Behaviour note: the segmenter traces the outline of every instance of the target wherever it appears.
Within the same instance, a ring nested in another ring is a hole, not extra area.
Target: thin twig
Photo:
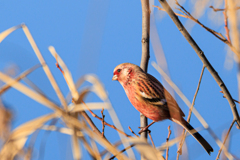
[[[56,61],[56,66],[60,71],[64,76],[64,72],[59,65],[58,61],[57,63]],[[57,62],[57,59],[56,60]]]
[[[101,134],[101,133],[97,127],[93,122],[91,118],[89,116],[85,111],[83,111],[79,112],[79,113],[86,121],[89,125],[93,131],[95,133],[99,135]],[[87,88],[83,90],[79,96],[78,100],[77,101],[75,100],[74,99],[73,103],[81,103],[86,95],[87,95],[88,92],[89,94],[89,88]],[[105,136],[104,138],[107,140]]]
[[[148,134],[152,144],[155,149],[155,147],[154,142],[151,135],[151,131],[149,130],[148,129]]]
[[[197,88],[193,99],[191,108],[189,110],[188,119],[187,117],[187,122],[190,122],[190,120],[192,112],[193,106],[194,108],[196,98],[199,90],[202,79],[203,74],[205,69],[205,66],[203,65],[200,76]]]
[[[103,113],[104,109],[103,107],[101,112],[102,116],[102,135],[104,138],[104,132],[105,126],[104,124],[105,120],[104,122],[105,115]]]
[[[108,153],[109,152],[106,148],[105,150],[103,150],[100,154],[101,157]],[[122,141],[118,141],[112,145],[115,147],[117,147],[122,144]]]
[[[179,16],[186,18],[189,18],[189,16],[183,15],[175,12],[176,15]],[[164,9],[158,6],[153,5],[153,7],[159,8],[158,9],[158,10],[165,11]]]
[[[224,83],[220,77],[212,66],[209,62],[207,58],[205,56],[203,52],[191,36],[180,21],[171,8],[168,4],[166,0],[159,0],[162,6],[166,11],[175,24],[179,30],[183,35],[195,51],[201,60],[215,80],[223,92],[226,97],[227,101],[228,100],[234,119],[237,123],[239,127],[240,125],[240,118],[237,110],[236,105],[233,100],[232,97]]]
[[[224,27],[226,31],[226,36],[230,44],[232,44],[231,41],[229,33],[228,24],[228,20],[227,13],[228,9],[227,0],[225,0],[225,8],[226,8],[223,13],[224,15],[224,20],[225,26]]]
[[[195,102],[200,86],[202,79],[203,74],[205,69],[205,66],[203,65],[200,76],[197,88],[195,94],[193,98],[192,104],[189,110],[188,119],[187,117],[187,122],[190,122],[190,117],[191,119],[192,112]],[[182,147],[184,143],[186,137],[187,131],[186,133],[184,128],[182,134],[182,136],[183,134],[182,139],[179,144],[177,155],[178,158],[179,156],[182,152]]]
[[[219,39],[224,42],[228,41],[227,40],[221,33],[214,31],[216,30],[211,29],[203,24],[198,20],[191,15],[187,10],[176,1],[176,3],[181,9],[182,7],[182,10],[177,8],[177,10],[178,10],[184,14],[184,15],[177,13],[173,12],[175,13],[175,15],[190,19],[201,26],[202,27],[211,33]],[[157,10],[161,10],[167,12],[162,8],[161,8],[158,6],[153,6],[159,9]]]
[[[240,104],[240,102],[238,100],[234,99],[233,98],[234,102],[235,102]],[[223,98],[226,98],[224,95]],[[222,91],[219,92],[224,93]]]
[[[205,29],[211,33],[216,37],[221,40],[221,41],[226,42],[227,40],[221,33],[217,32],[212,29],[211,29],[203,24],[197,19],[193,17],[190,13],[191,12],[189,12],[182,6],[177,2],[179,1],[176,1],[176,3],[182,10],[187,16],[187,18],[188,18],[195,22]]]
[[[229,135],[234,123],[237,121],[233,120],[231,124],[225,137],[221,147],[218,153],[216,160],[218,160],[220,157],[220,155],[223,149],[223,145],[224,146]]]
[[[33,67],[27,70],[22,73],[16,78],[15,77],[15,81],[11,82],[14,83],[18,82],[27,76],[34,71],[40,67],[42,67],[42,65],[38,65],[40,64],[36,65]],[[4,86],[0,88],[0,95],[7,91],[7,90],[11,88],[11,85],[9,84],[5,84]]]
[[[171,133],[170,126],[168,128],[168,136],[166,140],[166,146],[167,144],[166,153],[166,160],[168,160],[169,153],[169,149],[168,142],[170,138]]]
[[[131,128],[130,126],[128,127],[131,132],[137,137],[139,137],[139,136],[135,134],[135,133]]]
[[[174,12],[175,14],[175,15],[190,19],[194,21],[194,22],[198,24],[212,34],[217,38],[223,42],[228,45],[233,52],[238,55],[239,54],[240,54],[238,50],[230,43],[231,42],[227,40],[229,39],[226,39],[221,33],[214,31],[216,30],[211,29],[203,24],[198,20],[195,18],[184,8],[185,11],[186,11],[186,13],[184,12],[180,9],[177,10],[181,11],[181,12],[186,15],[179,14]],[[157,7],[159,6],[153,6],[156,7],[160,10],[165,11],[165,9],[163,8]],[[180,4],[176,1],[176,4],[179,5],[180,8],[183,8]],[[238,9],[239,9],[239,7],[235,8]]]
[[[218,11],[224,11],[228,9],[225,5],[225,8],[223,9],[214,8],[213,6],[209,6],[209,8],[212,8],[214,12],[215,11],[215,12],[218,12]],[[237,10],[240,9],[240,7],[236,7],[235,10]],[[226,1],[225,1],[226,2]],[[225,4],[226,4],[226,3]]]
[[[106,125],[114,129],[120,133],[126,136],[127,137],[132,137],[132,136],[125,133],[117,128],[113,125],[110,124],[105,121],[104,120],[104,125]],[[94,117],[100,120],[101,121],[103,121],[101,117],[97,116],[96,114],[91,111],[85,103],[85,102],[82,101],[82,102],[88,110],[92,115]]]
[[[214,6],[209,6],[209,8],[212,8],[214,12],[220,11],[224,11],[226,9],[220,9],[212,7]]]

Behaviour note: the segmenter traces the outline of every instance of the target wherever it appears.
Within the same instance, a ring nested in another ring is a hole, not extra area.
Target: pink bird
[[[209,144],[187,121],[183,117],[185,116],[175,100],[171,95],[156,78],[149,74],[143,71],[139,66],[129,63],[124,63],[115,67],[112,80],[116,80],[120,82],[124,89],[128,98],[133,106],[140,112],[147,117],[154,121],[139,132],[144,131],[154,123],[162,120],[169,119],[176,123],[180,125],[188,131],[202,146],[207,152],[210,155],[211,152],[213,152],[213,148]]]

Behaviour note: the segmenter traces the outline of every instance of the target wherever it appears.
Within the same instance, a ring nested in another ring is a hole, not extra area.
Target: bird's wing
[[[140,97],[148,103],[153,105],[161,107],[163,109],[169,110],[169,111],[171,115],[177,113],[179,113],[176,115],[185,116],[181,109],[179,107],[177,103],[173,97],[171,95],[156,78],[149,74],[143,74],[139,76],[137,84],[138,88],[137,86],[138,91],[139,89]]]
[[[160,106],[166,105],[166,101],[164,93],[164,91],[163,87],[160,82],[156,83],[149,78],[148,75],[144,74],[142,74],[138,76],[137,87],[137,91],[136,91],[140,97],[141,98],[149,103],[153,105]]]

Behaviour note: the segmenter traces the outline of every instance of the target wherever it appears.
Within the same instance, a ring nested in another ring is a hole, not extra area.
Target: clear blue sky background
[[[121,85],[117,82],[112,81],[113,68],[120,63],[129,62],[139,65],[141,60],[141,1],[112,1],[108,0],[100,1],[95,0],[87,1],[34,1],[24,0],[20,1],[0,0],[0,32],[24,22],[28,27],[39,48],[65,96],[68,94],[68,88],[61,73],[55,66],[55,60],[48,50],[49,45],[53,45],[70,70],[75,81],[83,75],[90,73],[96,74],[107,90],[109,97],[126,133],[131,134],[127,127],[129,126],[138,133],[139,119],[139,114],[129,102]],[[167,15],[155,8],[153,13],[158,33],[168,65],[171,78],[191,102],[195,92],[202,67],[201,61]],[[199,93],[195,105],[197,109],[219,138],[221,138],[222,134],[231,124],[233,117],[227,100],[223,98],[220,89],[208,71],[205,70]],[[197,25],[191,30],[191,34],[204,52],[206,56],[223,80],[234,98],[238,98],[236,71],[236,65],[233,63],[233,68],[229,70],[224,67],[227,52],[224,44],[202,28]],[[0,45],[0,71],[12,64],[16,64],[19,68],[19,73],[39,63],[23,31],[19,29],[7,37]],[[41,105],[12,88],[2,97],[4,102],[14,112],[13,128],[30,120],[52,111]],[[52,133],[47,136],[41,132],[36,143],[32,159],[39,159],[40,141],[47,141],[44,148],[45,152],[40,159],[50,160],[55,159],[63,160],[72,159],[70,137],[59,133]],[[207,131],[200,131],[214,149],[211,158],[191,136],[186,139],[189,153],[189,159],[215,159],[219,148]],[[38,69],[28,77],[51,99],[58,102],[58,99],[42,69]],[[168,132],[167,128],[170,124],[172,130],[177,127],[170,121],[164,121],[153,125],[150,129],[156,146],[160,145],[165,142]],[[231,133],[230,152],[240,158],[240,145],[239,132],[234,125]],[[205,14],[200,20],[211,28],[224,33],[223,26],[216,25],[209,20],[208,14],[211,10],[207,9]],[[156,61],[154,53],[151,45],[150,51],[151,55],[148,72],[161,81],[159,73],[151,66],[151,62]],[[117,133],[110,128],[106,127],[106,136],[112,142],[116,142],[118,138]],[[182,100],[176,95],[177,101],[186,115],[188,114],[188,109]],[[190,123],[196,128],[202,125],[193,115]],[[176,159],[176,145],[170,148],[170,159]],[[94,94],[90,94],[86,101],[100,101]],[[190,2],[186,2],[186,9],[192,8]],[[106,112],[106,121],[112,122],[109,116]],[[88,155],[84,153],[85,159],[89,159]],[[101,129],[101,122],[95,121],[99,125]],[[186,19],[180,18],[185,24]],[[156,0],[154,5],[160,5]],[[101,111],[95,111],[99,116]],[[176,135],[172,134],[171,139]]]

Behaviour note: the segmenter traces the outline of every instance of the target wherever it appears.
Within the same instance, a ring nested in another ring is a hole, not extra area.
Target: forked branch
[[[221,78],[212,66],[206,57],[203,52],[191,36],[180,21],[171,8],[168,4],[166,0],[159,0],[163,8],[167,13],[173,21],[179,30],[189,43],[197,54],[202,62],[206,67],[217,83],[223,92],[231,108],[233,114],[233,118],[237,123],[239,127],[240,125],[240,120],[239,115],[237,110],[236,105],[232,97],[224,83]]]

